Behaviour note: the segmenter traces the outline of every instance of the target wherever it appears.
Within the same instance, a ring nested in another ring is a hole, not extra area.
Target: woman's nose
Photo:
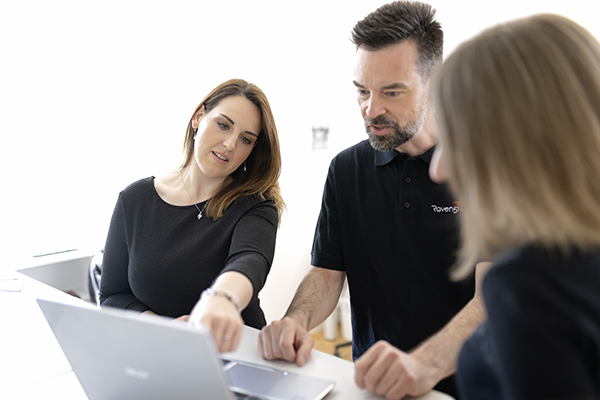
[[[223,141],[223,146],[229,151],[230,151],[234,150],[235,146],[236,139],[234,135],[232,134],[230,135],[228,135]]]

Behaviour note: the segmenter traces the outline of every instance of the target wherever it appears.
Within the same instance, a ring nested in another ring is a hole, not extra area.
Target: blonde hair
[[[206,214],[215,220],[221,217],[232,203],[242,196],[251,196],[255,195],[263,199],[271,199],[278,211],[280,221],[285,204],[281,195],[278,181],[281,170],[281,159],[278,135],[273,115],[268,101],[265,95],[258,86],[240,79],[233,79],[219,85],[209,93],[195,109],[188,124],[183,146],[184,160],[180,169],[184,168],[193,160],[194,152],[194,140],[195,132],[192,126],[192,120],[195,113],[204,105],[206,113],[210,112],[223,99],[232,96],[241,96],[249,100],[259,109],[262,119],[262,129],[250,156],[246,159],[247,170],[243,171],[241,167],[232,173],[230,182],[217,193],[209,202],[206,209]]]
[[[454,277],[461,278],[470,273],[476,262],[487,260],[514,246],[534,244],[549,248],[556,247],[567,252],[576,247],[585,250],[600,245],[600,44],[588,31],[569,19],[556,15],[538,15],[491,28],[460,46],[441,68],[432,85],[432,97],[435,104],[441,144],[452,190],[461,203],[461,247]]]

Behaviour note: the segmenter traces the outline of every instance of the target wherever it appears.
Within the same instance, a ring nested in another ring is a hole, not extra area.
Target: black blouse
[[[154,186],[154,176],[133,183],[120,193],[111,222],[104,252],[100,290],[100,305],[142,311],[150,310],[158,314],[175,318],[190,313],[204,289],[208,288],[219,275],[227,271],[238,271],[249,278],[254,288],[254,294],[250,303],[241,314],[247,325],[259,328],[266,324],[264,314],[260,307],[258,295],[264,284],[273,260],[278,222],[278,211],[271,200],[262,200],[255,197],[242,197],[232,204],[221,219],[216,221],[206,216],[197,220],[198,211],[195,206],[176,206],[166,203],[158,194]]]
[[[600,250],[584,252],[575,249],[569,254],[528,245],[504,253],[485,277],[482,288],[488,315],[488,319],[465,344],[459,357],[457,378],[463,399],[486,400],[533,400],[537,399],[600,400]]]

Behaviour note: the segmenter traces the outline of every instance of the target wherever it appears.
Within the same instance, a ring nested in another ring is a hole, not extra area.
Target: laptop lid
[[[83,389],[90,400],[103,399],[185,399],[199,398],[231,400],[236,399],[229,389],[221,368],[220,362],[207,334],[200,331],[195,332],[179,324],[123,310],[80,307],[38,299],[38,303]]]
[[[335,382],[263,366],[232,360],[225,365],[219,357],[211,335],[207,330],[197,330],[167,319],[118,309],[82,307],[39,299],[38,303],[89,400],[104,399],[164,399],[168,398],[189,399],[232,400],[236,398],[230,387],[237,392],[269,399],[317,400],[322,398],[334,388]]]

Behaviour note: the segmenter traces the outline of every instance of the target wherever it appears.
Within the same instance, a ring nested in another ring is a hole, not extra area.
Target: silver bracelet
[[[203,297],[207,295],[215,296],[219,296],[223,297],[233,303],[233,304],[238,312],[241,312],[241,308],[240,303],[238,299],[235,295],[224,290],[219,289],[215,290],[209,287],[203,291],[202,296]]]

